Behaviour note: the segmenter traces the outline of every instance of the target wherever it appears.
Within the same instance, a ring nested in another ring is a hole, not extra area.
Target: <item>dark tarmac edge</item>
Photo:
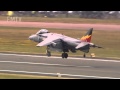
[[[3,52],[0,52],[0,53],[11,54],[15,54],[28,55],[34,55],[43,56],[47,56],[45,54],[41,53],[37,54],[39,53],[34,53],[20,52],[14,52],[7,51]],[[113,60],[120,60],[120,58],[116,58],[112,57],[114,58],[104,57],[87,57],[85,58],[94,59],[100,59]],[[81,56],[76,55],[72,55],[68,57],[79,58],[84,58]],[[52,56],[60,57],[60,55],[55,55],[53,54]]]

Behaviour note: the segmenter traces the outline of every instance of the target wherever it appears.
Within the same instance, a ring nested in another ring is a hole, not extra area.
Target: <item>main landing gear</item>
[[[86,55],[85,52],[83,56],[85,59]]]
[[[65,53],[62,53],[61,57],[63,58],[67,58],[68,56],[68,54],[64,52]]]

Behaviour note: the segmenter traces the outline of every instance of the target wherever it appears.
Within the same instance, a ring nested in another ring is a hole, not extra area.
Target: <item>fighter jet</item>
[[[81,52],[85,52],[84,53],[83,57],[87,57],[86,56],[85,54],[89,52],[91,46],[92,47],[103,48],[99,46],[94,44],[95,43],[91,43],[91,40],[93,28],[90,28],[84,36],[80,39],[73,38],[62,34],[48,32],[48,30],[46,29],[42,29],[37,32],[37,33],[30,36],[29,35],[29,39],[33,41],[37,42],[39,43],[35,46],[40,47],[44,46],[48,47],[46,49],[46,54],[47,56],[51,56],[51,51],[55,51],[62,52],[62,53],[61,57],[64,58],[68,58],[68,53],[66,53],[72,51],[70,52],[74,53],[78,50],[83,51]]]

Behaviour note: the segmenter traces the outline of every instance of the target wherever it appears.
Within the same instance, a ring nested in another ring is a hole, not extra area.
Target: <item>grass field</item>
[[[35,53],[37,54],[41,53],[45,54],[46,47],[36,47],[37,43],[34,42],[29,40],[28,37],[32,34],[36,33],[40,28],[33,28],[13,27],[0,27],[0,52],[7,52],[11,51],[16,52],[22,52],[35,54]],[[93,31],[92,42],[94,42],[96,44],[101,46],[105,48],[103,49],[91,48],[90,51],[91,52],[86,55],[89,56],[90,56],[90,53],[95,53],[96,57],[116,57],[120,58],[120,31],[107,31],[99,30],[95,30]],[[51,32],[62,33],[69,36],[76,38],[80,38],[88,31],[86,30],[75,30],[53,29],[47,29]],[[78,52],[73,54],[74,53],[69,52],[69,56],[72,55],[79,55],[79,56],[83,55],[83,52],[79,51]],[[55,54],[61,55],[61,53],[57,52],[52,52],[52,55],[56,55]]]
[[[118,19],[91,19],[77,18],[50,18],[36,17],[21,17],[21,21],[26,22],[57,22],[70,23],[90,23],[97,24],[95,23],[108,24],[120,24],[120,20]],[[0,16],[0,20],[8,21],[7,20],[7,16]]]
[[[31,75],[17,74],[12,74],[4,73],[0,73],[0,79],[68,79],[66,78],[59,77],[55,76],[57,77],[47,76],[41,76],[35,75]]]

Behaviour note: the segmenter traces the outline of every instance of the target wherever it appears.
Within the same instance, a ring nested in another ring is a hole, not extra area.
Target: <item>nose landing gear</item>
[[[51,56],[51,52],[47,50],[46,49],[46,54],[48,57]]]
[[[50,53],[49,47],[47,47],[46,52],[46,54],[48,57],[51,56],[51,51]]]

